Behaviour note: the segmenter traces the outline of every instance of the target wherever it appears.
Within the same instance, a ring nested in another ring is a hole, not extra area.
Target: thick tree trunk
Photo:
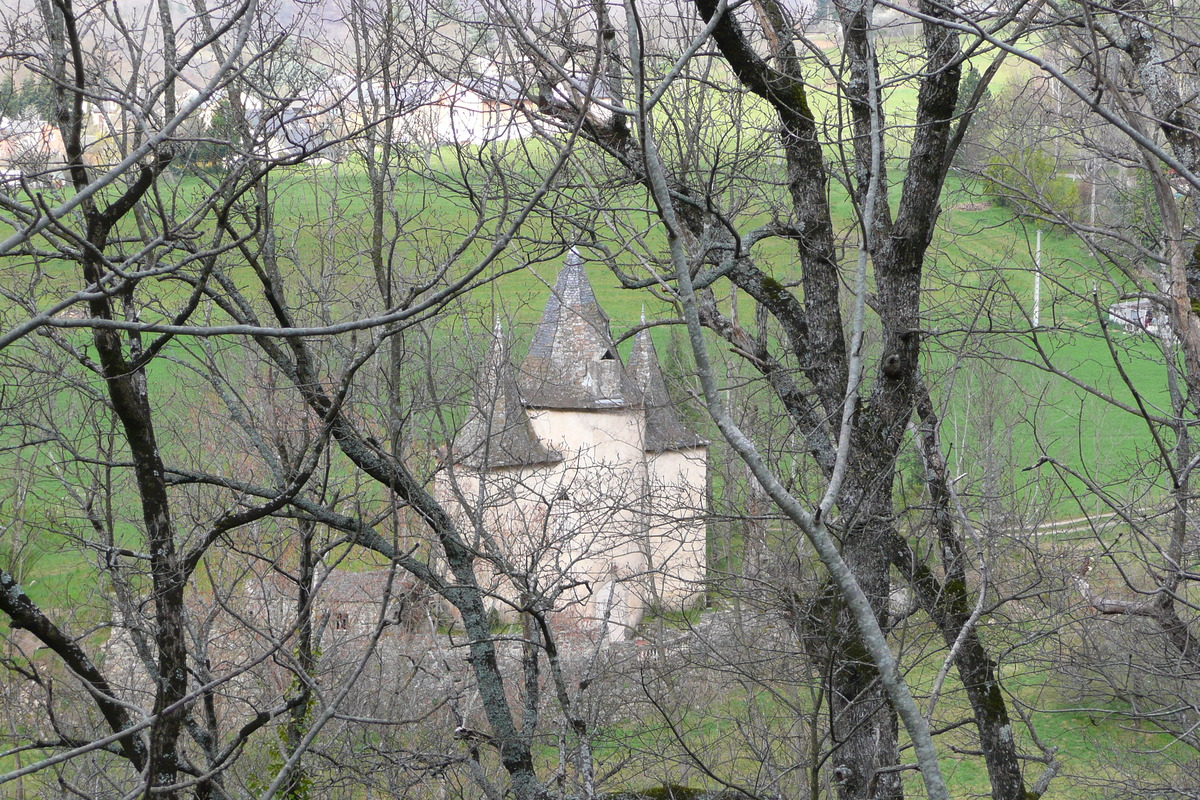
[[[913,140],[913,164],[905,183],[901,210],[894,229],[885,202],[873,203],[867,220],[883,335],[883,352],[870,396],[856,411],[845,482],[838,503],[842,518],[842,556],[869,598],[878,619],[884,617],[889,590],[889,562],[886,545],[892,526],[892,476],[914,406],[914,388],[919,356],[920,283],[923,255],[930,239],[944,175],[943,160],[957,92],[959,68],[950,61],[957,51],[955,36],[926,25],[926,43],[931,69],[919,88],[921,124]],[[803,307],[781,286],[745,264],[728,275],[780,321],[794,358],[802,365],[827,420],[841,419],[850,373],[835,240],[826,195],[828,181],[820,141],[797,62],[781,47],[777,69],[767,64],[751,49],[737,24],[727,15],[714,28],[715,41],[741,83],[771,103],[780,118],[794,224],[803,233],[796,238],[802,269]],[[895,715],[852,627],[844,626],[832,642],[833,662],[829,674],[835,747],[835,779],[840,798],[900,797]],[[886,197],[883,159],[874,157],[878,148],[878,70],[870,42],[870,5],[840,6],[851,75],[846,89],[853,119],[856,180],[853,194],[862,203],[871,184]],[[703,18],[711,21],[717,6],[710,0],[696,0]],[[924,8],[925,13],[945,13],[940,9]],[[871,175],[874,160],[880,175]]]
[[[156,642],[158,659],[145,798],[178,798],[179,792],[157,788],[175,784],[181,767],[178,741],[187,710],[182,702],[187,693],[187,651],[184,620],[184,594],[186,578],[177,553],[164,468],[156,440],[144,366],[129,363],[119,333],[98,328],[93,330],[93,339],[107,383],[113,407],[122,424],[132,459],[150,560]],[[103,252],[108,233],[107,227],[92,225],[89,238],[97,253]],[[105,296],[91,302],[93,316],[100,319],[112,319],[111,303]],[[86,259],[83,274],[88,283],[98,283],[103,274],[98,260]],[[135,354],[140,344],[134,336]]]
[[[902,796],[901,774],[892,768],[899,764],[897,715],[889,702],[875,666],[868,656],[852,625],[843,624],[834,629],[834,662],[830,678],[830,698],[832,713],[832,736],[836,749],[832,757],[834,782],[840,800],[863,800],[870,798],[893,800]],[[855,522],[844,538],[842,554],[869,598],[878,618],[884,621],[888,592],[888,566],[877,524]]]
[[[145,772],[147,776],[144,796],[174,800],[180,792],[161,788],[176,784],[181,765],[177,742],[188,710],[184,705],[188,677],[184,623],[184,595],[186,576],[177,554],[164,466],[159,453],[145,369],[146,361],[140,336],[132,333],[126,340],[116,331],[94,328],[92,337],[114,411],[120,420],[129,450],[144,523],[154,605],[154,632],[157,649],[156,691]],[[40,9],[52,42],[56,120],[62,136],[69,172],[76,191],[83,193],[91,180],[84,156],[84,102],[90,76],[85,64],[85,44],[70,0],[41,3]],[[89,197],[81,206],[86,223],[85,246],[79,259],[84,287],[108,286],[104,293],[89,300],[91,316],[101,320],[114,320],[114,298],[125,302],[124,313],[137,315],[133,294],[136,284],[108,273],[104,256],[113,230],[134,209],[172,159],[166,147],[156,157],[137,168],[136,177],[103,209]],[[107,703],[98,697],[102,710]]]

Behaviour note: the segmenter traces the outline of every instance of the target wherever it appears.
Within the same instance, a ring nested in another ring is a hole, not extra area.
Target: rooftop
[[[477,469],[487,469],[559,462],[562,455],[543,446],[536,436],[523,406],[503,333],[498,323],[477,384],[470,414],[453,445],[453,461]]]
[[[707,445],[706,441],[685,427],[680,421],[666,387],[657,353],[648,330],[642,330],[636,335],[627,370],[632,382],[640,394],[646,409],[646,431],[645,450],[652,452],[687,449]]]
[[[637,393],[629,384],[609,330],[609,319],[597,302],[581,257],[573,248],[554,286],[534,335],[529,352],[520,370],[520,386],[526,407],[558,409],[593,409],[626,407],[637,404]]]

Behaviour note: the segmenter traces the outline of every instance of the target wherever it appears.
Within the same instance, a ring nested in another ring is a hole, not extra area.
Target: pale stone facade
[[[248,720],[265,701],[286,693],[297,681],[298,607],[299,584],[280,564],[278,571],[260,562],[250,562],[222,593],[211,586],[190,586],[186,596],[186,626],[192,658],[204,668],[195,676],[203,682],[222,681],[215,691],[218,707],[229,720]],[[398,679],[397,660],[429,626],[426,612],[430,600],[418,582],[403,573],[386,570],[355,572],[335,569],[317,573],[313,582],[310,613],[314,632],[314,650],[320,655],[310,677],[325,686],[336,686],[373,650],[364,675],[376,685]],[[103,653],[106,676],[125,700],[150,705],[154,697],[152,624],[145,618],[121,614],[114,619]],[[418,652],[428,648],[416,641]]]
[[[515,620],[522,605],[532,597],[555,614],[572,616],[616,639],[631,634],[649,605],[679,609],[701,598],[706,564],[707,444],[680,423],[668,396],[652,341],[644,330],[637,336],[628,367],[623,365],[610,336],[608,319],[597,303],[580,258],[572,252],[560,274],[521,369],[514,371],[503,335],[498,329],[478,381],[470,415],[450,449],[449,466],[438,475],[436,491],[480,553],[481,579],[493,594],[491,604],[502,619]]]

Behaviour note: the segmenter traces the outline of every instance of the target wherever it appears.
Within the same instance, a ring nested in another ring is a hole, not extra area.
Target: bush
[[[1080,204],[1078,185],[1072,178],[1059,176],[1056,162],[1038,147],[1029,147],[997,158],[984,170],[985,192],[996,204],[1013,209],[1017,214],[1050,213],[1070,219],[1075,218]]]

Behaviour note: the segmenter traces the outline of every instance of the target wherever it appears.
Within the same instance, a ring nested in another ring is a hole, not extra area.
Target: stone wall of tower
[[[440,471],[435,480],[435,496],[451,514],[465,542],[482,557],[476,560],[476,577],[486,594],[485,605],[504,622],[516,622],[523,587],[516,585],[496,567],[497,562],[509,563],[518,572],[527,572],[532,582],[542,588],[561,584],[570,578],[562,565],[571,563],[575,546],[568,532],[563,530],[555,502],[563,476],[559,464],[540,466],[504,468],[480,471],[461,465]]]
[[[679,610],[692,606],[703,599],[706,568],[707,447],[696,447],[684,450],[647,453],[648,490],[647,521],[651,573],[656,581],[654,602],[667,610]]]
[[[638,625],[649,606],[678,611],[702,600],[706,567],[706,516],[707,450],[703,447],[648,453],[642,448],[646,424],[640,408],[603,411],[531,410],[531,423],[538,438],[564,456],[559,464],[477,471],[461,465],[438,474],[435,495],[451,510],[466,540],[483,555],[497,555],[531,576],[540,591],[570,585],[555,604],[563,613],[598,628],[607,621],[607,634],[614,639]],[[479,559],[477,573],[482,585],[492,596],[488,604],[504,622],[516,622],[521,589],[491,567],[488,559]]]
[[[640,408],[597,411],[532,410],[529,417],[538,439],[564,456],[561,462],[550,465],[477,471],[461,464],[438,473],[434,494],[452,513],[465,539],[482,554],[500,556],[520,572],[528,572],[541,593],[556,587],[568,587],[554,604],[562,613],[596,628],[605,627],[609,638],[622,638],[639,624],[647,606],[659,592],[650,568],[664,556],[651,550],[647,536],[648,481],[644,447],[645,423]],[[492,595],[487,605],[505,622],[516,622],[521,588],[499,574],[485,558],[477,561],[477,576],[484,589]]]
[[[640,623],[650,592],[645,513],[648,483],[644,458],[645,419],[639,408],[602,410],[530,410],[532,427],[539,439],[563,455],[563,461],[556,466],[555,502],[551,513],[558,528],[572,544],[561,572],[582,584],[571,591],[582,617],[600,625],[608,622],[610,636],[617,636]]]

